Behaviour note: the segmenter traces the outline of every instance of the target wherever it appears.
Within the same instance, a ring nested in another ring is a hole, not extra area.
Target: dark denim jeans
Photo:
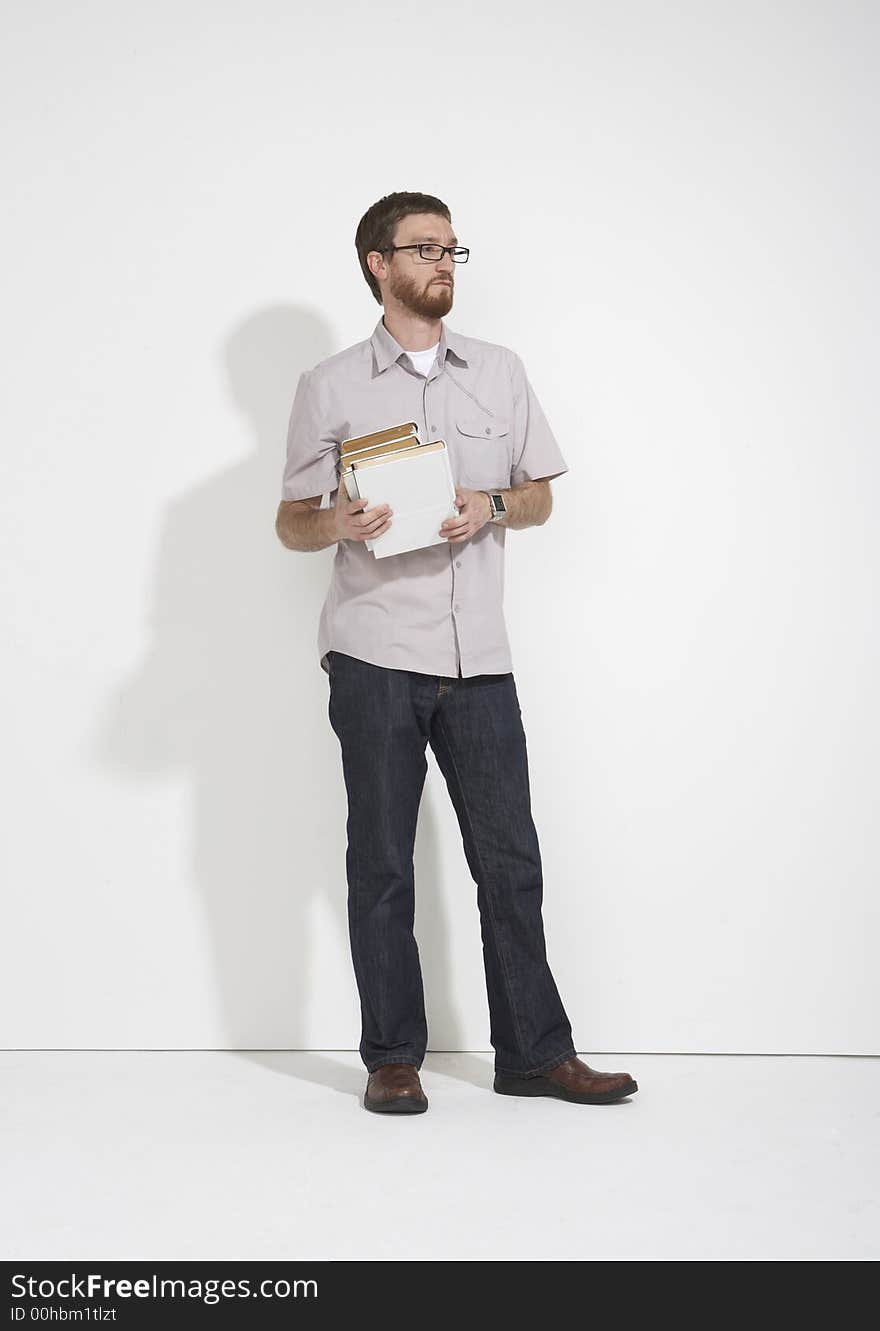
[[[329,720],[341,746],[348,805],[346,866],[350,944],[361,1009],[362,1028],[359,1052],[368,1072],[386,1063],[407,1062],[421,1067],[428,1043],[421,969],[413,930],[415,909],[413,856],[419,807],[427,770],[426,747],[429,743],[445,779],[461,830],[467,863],[477,888],[495,1071],[529,1076],[547,1071],[574,1054],[571,1027],[546,958],[542,915],[543,881],[539,843],[531,812],[526,742],[513,673],[451,678],[376,665],[337,651],[330,651]]]

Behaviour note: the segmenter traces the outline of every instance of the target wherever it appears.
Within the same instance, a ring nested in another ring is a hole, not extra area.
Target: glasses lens
[[[434,262],[439,261],[442,257],[444,252],[444,248],[438,244],[424,243],[419,246],[419,252],[422,258],[428,261]],[[466,262],[469,254],[469,250],[465,248],[455,248],[450,252],[455,263]]]

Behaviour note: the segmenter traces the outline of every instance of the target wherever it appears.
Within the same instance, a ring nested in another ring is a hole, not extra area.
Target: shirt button
[[[437,425],[433,423],[430,427],[432,434],[436,433],[437,429]]]
[[[491,434],[491,427],[486,427],[484,432],[488,435]]]
[[[456,561],[456,567],[461,567],[461,561]]]
[[[461,608],[460,604],[455,604],[454,609],[457,612],[459,612]]]

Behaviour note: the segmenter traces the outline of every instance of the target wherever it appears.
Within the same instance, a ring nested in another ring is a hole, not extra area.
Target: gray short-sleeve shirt
[[[442,321],[436,360],[427,376],[420,374],[380,318],[371,337],[331,356],[300,375],[290,415],[281,499],[336,498],[340,441],[406,421],[417,421],[422,440],[445,439],[455,483],[471,489],[506,489],[526,481],[559,476],[569,470],[519,356],[506,347],[455,333]],[[378,665],[448,676],[506,673],[513,669],[503,610],[505,526],[489,522],[466,542],[438,544],[377,560],[362,541],[338,540],[329,585],[320,618],[317,641],[320,666],[328,671],[326,651],[334,649]]]

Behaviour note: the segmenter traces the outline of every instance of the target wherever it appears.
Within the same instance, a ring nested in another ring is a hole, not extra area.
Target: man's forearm
[[[498,525],[516,529],[520,529],[543,524],[550,515],[552,508],[552,498],[549,481],[528,481],[511,488],[495,491],[503,496],[508,512]]]
[[[332,507],[324,509],[300,509],[284,511],[280,514],[276,522],[276,532],[283,545],[288,549],[307,552],[321,550],[337,543],[338,537],[335,526],[335,513]]]

